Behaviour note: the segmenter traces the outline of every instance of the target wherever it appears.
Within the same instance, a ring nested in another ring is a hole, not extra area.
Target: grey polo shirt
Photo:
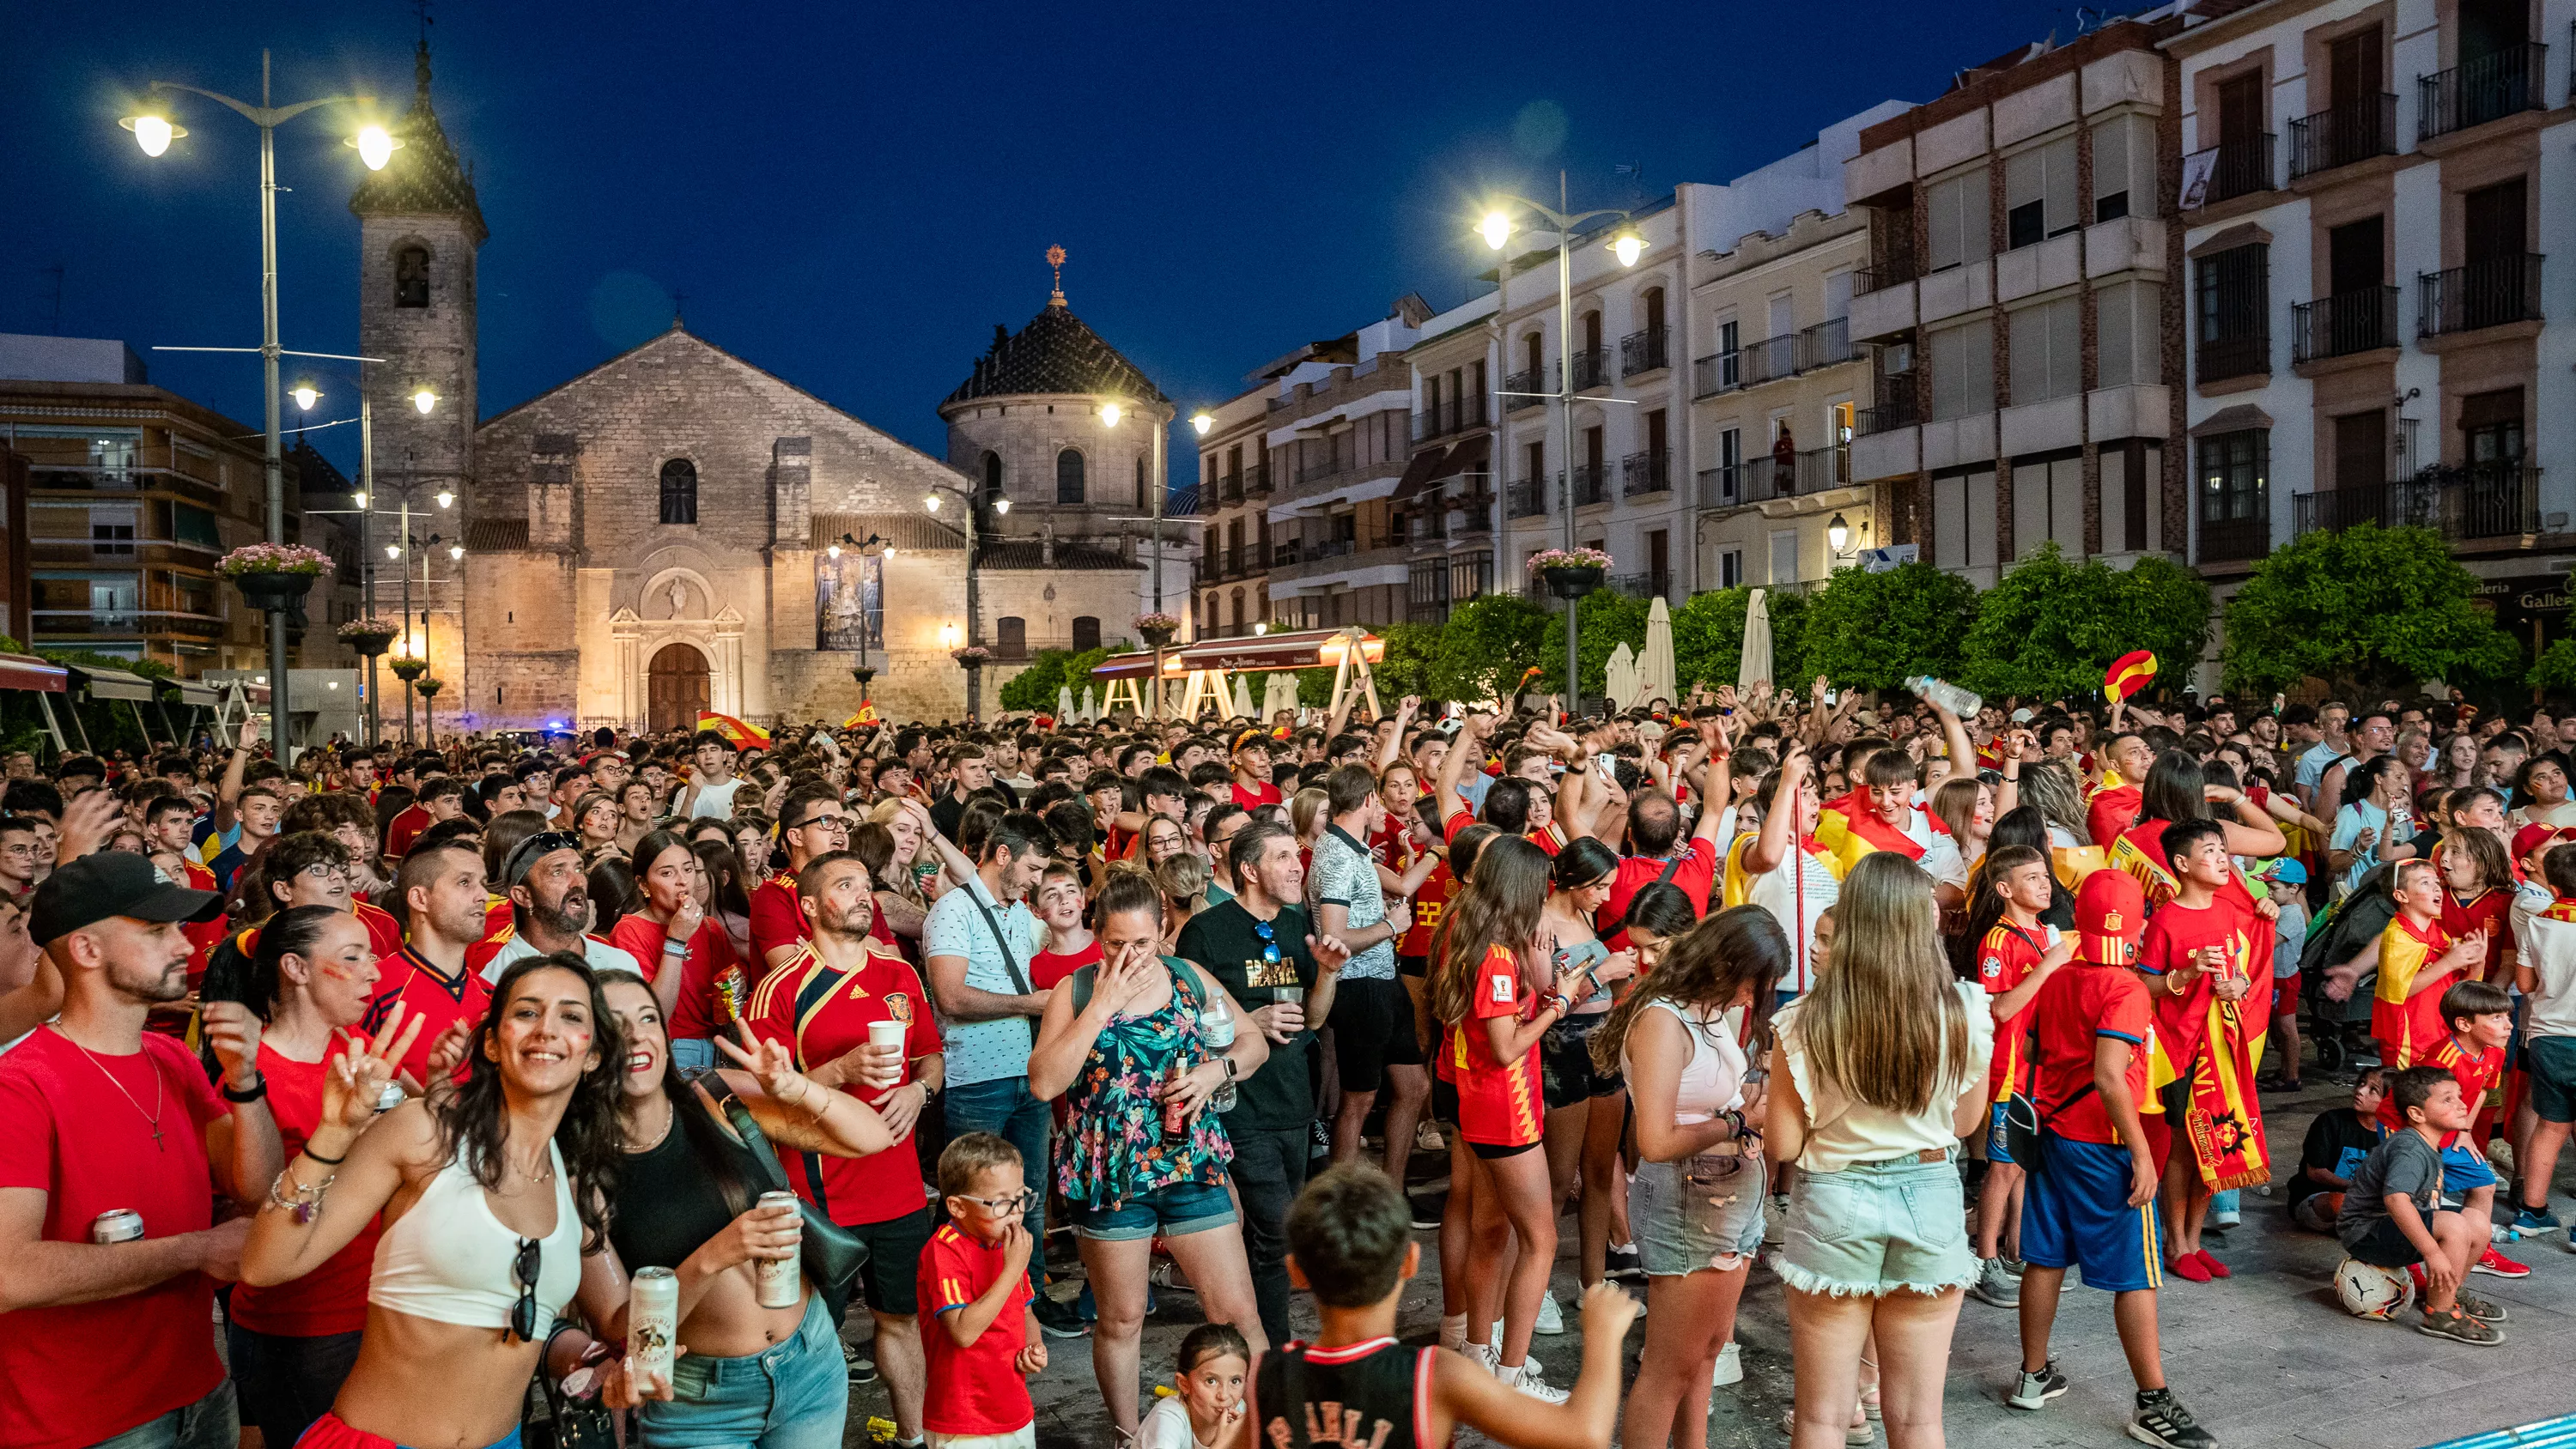
[[[923,955],[962,957],[968,962],[965,985],[996,995],[1019,995],[1039,939],[1039,924],[1023,901],[1002,907],[977,875],[962,888],[949,890],[930,909],[923,928]],[[1036,1027],[1035,1019],[1017,1016],[987,1021],[950,1021],[942,1023],[947,1082],[951,1086],[1025,1076]],[[1020,980],[1016,982],[1005,960],[1001,942],[976,906],[979,898],[1009,942],[1010,957],[1019,964]]]
[[[1312,856],[1310,896],[1315,903],[1342,906],[1348,911],[1347,926],[1356,932],[1382,923],[1388,915],[1374,860],[1364,845],[1337,825],[1330,825],[1315,847]],[[1394,941],[1384,941],[1352,956],[1340,974],[1344,980],[1365,979],[1394,980],[1397,975]]]

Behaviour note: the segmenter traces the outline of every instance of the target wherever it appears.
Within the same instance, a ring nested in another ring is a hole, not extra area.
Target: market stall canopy
[[[173,693],[176,702],[184,706],[214,708],[219,704],[219,693],[212,687],[195,681],[177,680],[162,681],[163,688]]]
[[[33,655],[0,653],[0,690],[36,691],[61,693],[66,691],[68,671],[65,666],[55,664]]]
[[[136,702],[152,702],[155,696],[153,682],[144,676],[121,670],[75,666],[70,671],[74,682],[85,687],[93,700],[116,700]]]
[[[1163,651],[1163,674],[1177,677],[1198,670],[1278,670],[1338,666],[1348,649],[1348,629],[1325,629],[1199,642]],[[1149,650],[1111,656],[1091,671],[1095,677],[1109,679],[1151,674],[1156,654]],[[1374,635],[1361,636],[1365,658],[1372,663],[1382,661],[1385,641]]]

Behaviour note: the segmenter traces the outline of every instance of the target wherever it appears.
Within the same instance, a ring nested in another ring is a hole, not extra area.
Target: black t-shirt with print
[[[1263,970],[1266,944],[1256,932],[1257,920],[1237,899],[1203,910],[1191,918],[1178,938],[1176,954],[1206,969],[1247,1012],[1291,998],[1300,999],[1319,974],[1305,940],[1312,929],[1301,907],[1283,907],[1269,924],[1280,958],[1273,977],[1282,985],[1256,985],[1255,974]],[[1239,1083],[1237,1106],[1223,1118],[1227,1125],[1266,1129],[1301,1127],[1315,1118],[1316,1102],[1311,1059],[1315,1048],[1312,1029],[1299,1032],[1287,1045],[1272,1044],[1268,1061],[1250,1078]],[[1238,1023],[1238,1030],[1257,1030],[1249,1020]],[[1285,986],[1293,971],[1294,987]]]

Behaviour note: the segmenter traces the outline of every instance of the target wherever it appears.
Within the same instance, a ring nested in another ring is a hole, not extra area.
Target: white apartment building
[[[1494,542],[1501,500],[1493,464],[1495,404],[1492,379],[1499,375],[1500,339],[1494,320],[1500,292],[1491,290],[1422,324],[1420,341],[1406,355],[1414,379],[1413,456],[1392,498],[1407,509],[1411,548],[1405,619],[1417,623],[1440,623],[1458,605],[1497,588]]]

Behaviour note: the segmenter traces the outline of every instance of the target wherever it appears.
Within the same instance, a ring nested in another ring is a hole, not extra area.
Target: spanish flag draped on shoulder
[[[769,744],[769,736],[766,730],[725,714],[707,712],[700,715],[696,728],[702,730],[713,730],[725,736],[739,751],[757,747],[766,749]]]

